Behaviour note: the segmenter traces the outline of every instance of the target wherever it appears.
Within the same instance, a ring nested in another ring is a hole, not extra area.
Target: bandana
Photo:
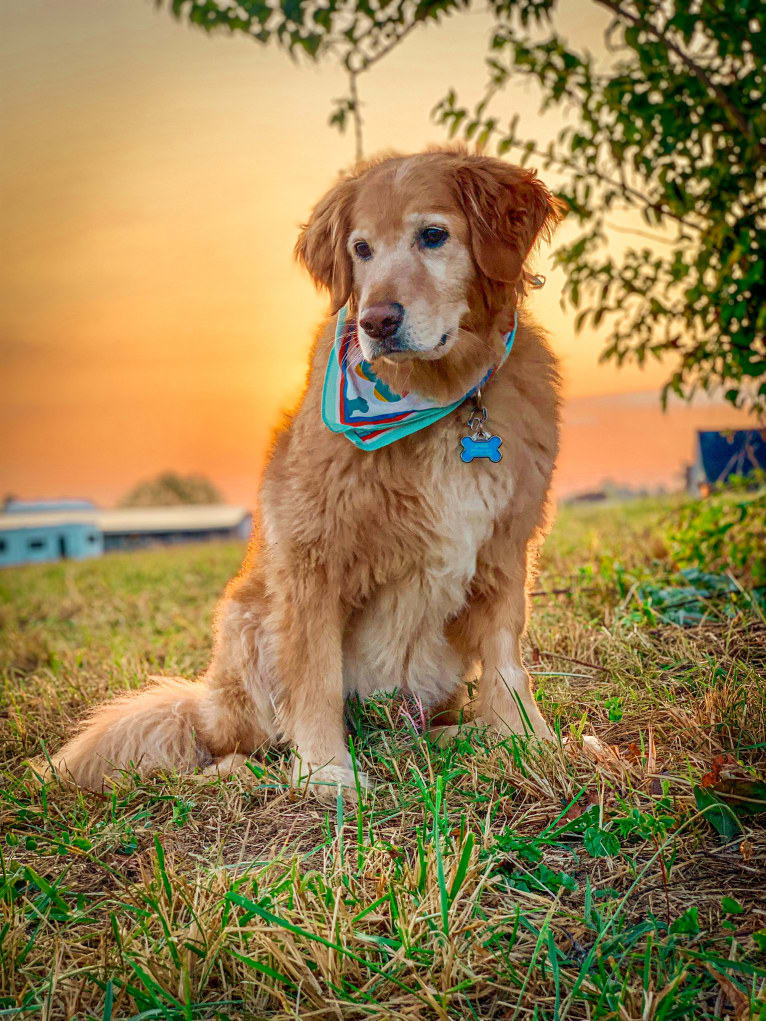
[[[355,322],[348,319],[348,306],[338,312],[334,346],[331,351],[325,377],[322,405],[322,421],[332,432],[342,433],[360,449],[375,450],[422,429],[447,416],[483,387],[506,360],[514,343],[518,319],[515,312],[512,331],[505,336],[505,351],[501,359],[478,384],[456,401],[446,405],[435,404],[427,398],[411,393],[395,394],[375,375],[370,364],[363,359],[358,341]]]

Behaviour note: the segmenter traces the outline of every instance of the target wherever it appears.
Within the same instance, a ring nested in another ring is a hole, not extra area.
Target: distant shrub
[[[219,504],[224,502],[222,495],[211,481],[203,476],[191,474],[186,476],[170,471],[166,471],[149,480],[138,483],[120,502],[121,507],[169,506],[184,505]]]

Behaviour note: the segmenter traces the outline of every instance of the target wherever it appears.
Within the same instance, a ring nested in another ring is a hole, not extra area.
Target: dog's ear
[[[473,256],[480,270],[490,279],[506,283],[515,283],[521,275],[524,262],[539,237],[548,237],[566,211],[565,203],[553,196],[534,172],[491,157],[467,156],[456,169],[457,197],[469,224]]]
[[[352,179],[344,179],[334,186],[316,205],[307,224],[302,227],[295,249],[295,256],[306,268],[317,285],[327,288],[330,294],[333,315],[348,301],[352,289],[353,273],[351,259],[347,249],[347,241],[350,230],[350,217],[357,182]]]

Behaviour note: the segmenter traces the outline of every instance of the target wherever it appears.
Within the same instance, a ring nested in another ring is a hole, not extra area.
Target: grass
[[[373,1018],[638,1019],[766,1018],[766,836],[762,782],[766,760],[766,630],[761,605],[739,581],[722,585],[677,573],[668,553],[672,504],[648,503],[562,510],[543,554],[526,651],[541,703],[567,744],[548,750],[470,730],[448,749],[436,749],[421,735],[417,707],[389,697],[348,708],[355,759],[378,783],[356,806],[328,810],[287,785],[286,761],[277,754],[252,764],[252,776],[242,778],[129,777],[109,795],[82,794],[53,780],[39,788],[24,761],[45,747],[56,748],[92,701],[160,672],[193,676],[207,664],[213,603],[243,554],[238,545],[195,546],[5,571],[0,576],[0,769],[0,1016],[51,1019]],[[587,754],[581,736],[598,735],[602,750]]]

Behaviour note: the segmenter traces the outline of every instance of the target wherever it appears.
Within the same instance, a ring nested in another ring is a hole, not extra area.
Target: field
[[[285,757],[254,761],[248,778],[128,777],[106,795],[82,794],[54,780],[40,787],[25,760],[59,745],[88,704],[159,673],[193,676],[207,665],[213,604],[243,553],[237,545],[194,546],[5,571],[0,577],[0,769],[0,1017],[125,1019],[130,1018],[434,1018],[641,1019],[766,1018],[766,680],[766,631],[762,603],[751,592],[760,546],[730,538],[732,572],[695,567],[678,574],[678,511],[673,503],[639,503],[562,509],[540,562],[526,652],[542,706],[562,737],[558,747],[544,748],[467,729],[454,745],[438,750],[423,735],[418,706],[388,697],[348,709],[355,756],[377,784],[354,805],[326,807],[288,785]],[[600,738],[600,749],[583,746],[588,735]]]

